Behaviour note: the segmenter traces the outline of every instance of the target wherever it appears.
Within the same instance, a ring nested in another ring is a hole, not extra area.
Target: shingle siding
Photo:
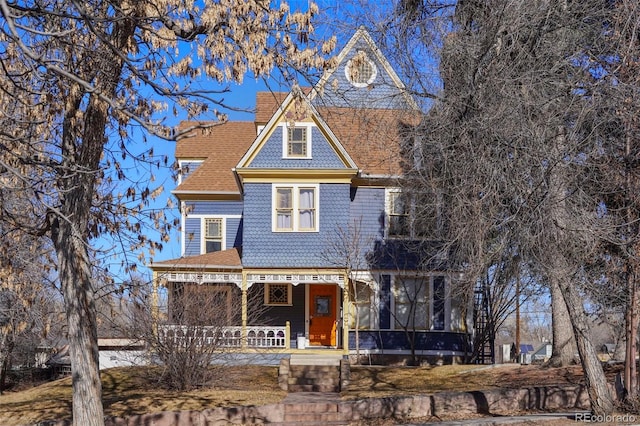
[[[361,257],[358,261],[358,265],[366,265],[366,259],[364,258],[370,250],[374,248],[376,242],[382,240],[384,236],[385,210],[385,188],[358,187],[356,188],[351,188],[351,199],[349,215],[349,223],[354,227],[358,227],[360,237],[359,250]]]
[[[312,141],[311,158],[307,159],[301,159],[283,158],[283,126],[278,126],[271,135],[258,154],[253,160],[250,165],[251,168],[275,168],[288,169],[311,168],[328,168],[337,169],[344,168],[344,165],[320,130],[316,127],[312,128],[311,135]]]
[[[332,238],[336,238],[338,226],[342,226],[348,219],[349,197],[349,184],[321,184],[319,191],[319,204],[318,208],[319,224],[319,232],[272,232],[272,184],[251,183],[245,185],[245,209],[243,239],[243,266],[248,267],[274,267],[278,268],[301,267],[334,267],[335,265],[328,258],[329,242]]]
[[[359,107],[387,109],[407,109],[406,99],[376,57],[365,40],[360,39],[356,44],[350,57],[341,62],[329,80],[321,96],[316,97],[313,102],[314,106],[319,107],[325,106],[350,108]],[[365,51],[368,57],[375,65],[377,69],[377,77],[370,86],[358,88],[352,85],[346,78],[345,69],[349,61],[359,50]]]

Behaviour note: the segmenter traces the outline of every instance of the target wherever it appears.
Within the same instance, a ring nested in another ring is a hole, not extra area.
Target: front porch
[[[156,278],[167,290],[167,301],[166,319],[158,328],[159,338],[181,340],[186,344],[194,343],[222,350],[239,352],[248,351],[278,352],[310,354],[317,350],[323,353],[330,352],[348,354],[348,331],[342,315],[347,311],[344,304],[348,302],[343,275],[330,271],[323,271],[314,274],[266,273],[212,273],[170,272]]]

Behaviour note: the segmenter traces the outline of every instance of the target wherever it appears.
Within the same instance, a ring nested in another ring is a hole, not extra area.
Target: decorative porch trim
[[[192,344],[206,346],[220,350],[227,348],[284,349],[290,349],[290,325],[288,321],[284,326],[250,326],[246,327],[236,326],[217,327],[209,326],[164,325],[158,328],[159,338],[163,341],[170,342],[178,346],[188,346]]]
[[[315,284],[319,283],[334,284],[338,284],[341,288],[345,288],[344,274],[286,274],[282,273],[256,274],[251,273],[247,275],[247,284],[250,286],[256,283],[290,283],[295,286],[299,284]]]
[[[175,282],[196,283],[200,284],[209,283],[232,283],[241,288],[242,284],[242,273],[206,273],[184,272],[171,272],[163,275],[163,278],[170,282]]]

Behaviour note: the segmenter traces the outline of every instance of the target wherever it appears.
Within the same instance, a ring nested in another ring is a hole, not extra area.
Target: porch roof
[[[153,270],[184,269],[188,269],[192,270],[196,269],[217,270],[235,270],[240,271],[242,268],[241,256],[238,248],[233,248],[225,250],[213,252],[194,256],[185,256],[178,258],[152,263],[151,268]]]

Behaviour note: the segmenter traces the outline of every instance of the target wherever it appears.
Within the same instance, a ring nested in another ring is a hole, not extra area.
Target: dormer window
[[[311,127],[305,123],[297,123],[290,125],[285,125],[283,143],[283,157],[293,159],[306,159],[311,158]]]

